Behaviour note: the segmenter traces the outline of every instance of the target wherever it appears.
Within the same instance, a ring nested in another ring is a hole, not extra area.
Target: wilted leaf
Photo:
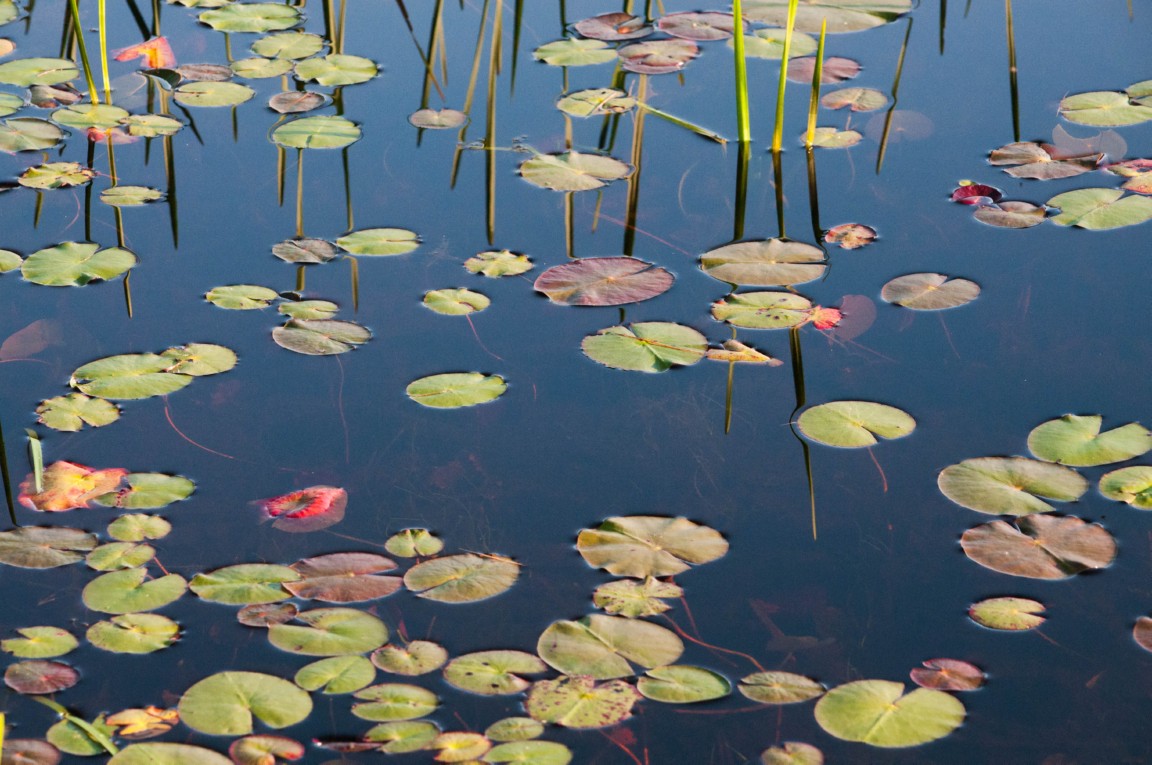
[[[44,469],[42,491],[34,493],[34,480],[32,475],[21,484],[20,504],[30,509],[45,512],[55,512],[86,508],[98,497],[116,489],[128,471],[120,468],[97,470],[81,465],[64,461],[59,461],[49,465]]]
[[[552,723],[571,728],[598,728],[613,725],[631,717],[631,707],[642,697],[631,685],[620,680],[614,680],[597,685],[594,679],[588,676],[574,676],[536,682],[532,687],[525,703],[526,710],[532,718],[545,723]]]
[[[296,597],[332,603],[345,603],[372,600],[390,595],[402,586],[402,578],[395,576],[377,576],[381,572],[395,570],[397,565],[387,558],[373,553],[357,552],[345,552],[328,554],[305,559],[292,564],[291,568],[300,574],[299,581],[285,581],[283,586]]]
[[[70,666],[61,662],[42,660],[27,660],[8,665],[4,675],[4,681],[7,686],[18,693],[28,695],[52,694],[72,687],[80,680],[79,672]]]
[[[444,668],[444,678],[450,684],[463,690],[483,695],[504,695],[518,693],[528,688],[531,683],[519,675],[539,674],[547,671],[547,665],[536,656],[525,652],[512,650],[493,650],[465,654],[451,660]]]

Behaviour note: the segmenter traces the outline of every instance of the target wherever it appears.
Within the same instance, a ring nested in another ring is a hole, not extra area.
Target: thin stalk
[[[2,479],[6,502],[11,522],[13,526],[20,527],[16,515],[12,492],[12,483],[8,463],[6,446],[4,438],[2,425],[0,425],[0,476]]]
[[[39,220],[43,209],[44,195],[42,191],[37,190],[36,195],[36,201],[34,205],[34,214],[33,225],[34,229],[38,227]]]
[[[161,9],[162,3],[158,0],[152,0],[153,23],[152,34],[151,36],[156,37],[161,36]]]
[[[772,155],[775,199],[775,203],[778,223],[779,238],[786,238],[785,215],[783,183],[782,166],[782,157],[780,152],[773,152]]]
[[[524,8],[524,0],[515,0],[513,15],[513,36],[511,60],[510,87],[509,91],[510,95],[514,93],[519,50],[521,37],[523,12]]]
[[[338,19],[338,37],[336,41],[336,52],[340,54],[344,54],[344,48],[346,28],[346,11],[347,5],[346,0],[340,0]]]
[[[810,151],[814,142],[820,97],[820,88],[822,77],[827,21],[826,17],[823,21],[817,50],[810,97],[807,132],[805,141],[805,145]]]
[[[743,238],[745,226],[750,154],[750,143],[739,141],[736,174],[736,187],[734,201],[733,232],[733,241],[738,241]]]
[[[689,130],[708,139],[712,140],[723,145],[727,143],[727,139],[713,131],[683,119],[662,111],[642,101],[637,101],[637,109],[647,112],[678,126]]]
[[[295,212],[296,222],[296,237],[301,239],[304,235],[304,225],[303,192],[304,186],[303,149],[298,149],[297,156],[298,160],[297,165],[296,206]]]
[[[91,232],[92,226],[92,209],[93,187],[92,182],[84,185],[84,218],[85,236],[88,241],[93,241]],[[87,157],[86,166],[92,171],[94,163],[95,142],[87,141]]]
[[[824,250],[824,238],[825,232],[820,225],[817,175],[814,150],[810,147],[806,151],[809,200],[811,223],[814,241]],[[826,278],[830,268],[825,271]],[[828,253],[825,251],[826,259]]]
[[[489,245],[494,244],[496,216],[496,83],[500,69],[502,25],[502,12],[503,0],[495,0],[493,11],[493,19],[491,40],[489,46],[489,62],[485,146],[486,156],[486,232]]]
[[[905,35],[898,59],[891,94],[891,103],[886,115],[877,158],[876,173],[879,174],[883,163],[890,131],[891,123],[898,100],[898,92],[903,66],[912,28],[913,19],[909,17]]]
[[[112,103],[111,88],[107,50],[106,0],[98,0],[98,30],[100,46],[101,64],[105,99],[108,103]]]
[[[1014,34],[1014,27],[1012,7],[1012,0],[1005,0],[1006,24],[1010,93],[1014,141],[1020,142],[1020,123],[1017,61]]]
[[[947,0],[940,0],[939,21],[939,54],[943,57],[945,50],[945,34],[947,11]]]
[[[565,192],[564,214],[565,222],[565,235],[566,253],[568,258],[575,258],[574,245],[574,197],[572,192]]]
[[[736,29],[733,36],[734,58],[734,70],[738,139],[742,144],[751,141],[750,130],[750,120],[744,34],[744,27],[741,0],[733,0],[733,15],[736,22]]]
[[[724,433],[729,435],[731,424],[733,407],[734,375],[734,371],[736,364],[734,361],[729,361],[728,366],[725,403]]]
[[[277,144],[277,194],[278,206],[283,207],[286,169],[286,150],[281,146]]]
[[[775,122],[773,134],[772,149],[773,153],[779,153],[781,149],[784,117],[785,92],[787,83],[787,70],[790,57],[792,39],[795,22],[798,0],[789,0],[787,22],[781,64],[777,95]]]
[[[354,312],[358,312],[359,302],[359,277],[358,260],[352,256],[346,256],[345,258],[349,263],[352,294]]]
[[[344,188],[346,200],[346,225],[348,231],[354,229],[354,209],[352,193],[352,186],[350,176],[350,163],[348,146],[342,149],[342,157]]]
[[[627,190],[623,250],[625,256],[631,257],[634,249],[640,185],[643,162],[643,147],[645,110],[637,110],[634,119],[634,126],[630,160],[634,170],[627,180]],[[648,76],[641,74],[639,78],[637,101],[642,103],[647,94]]]
[[[74,34],[78,45],[85,76],[89,91],[89,96],[92,103],[97,105],[101,103],[92,74],[86,46],[84,39],[77,0],[69,0],[70,14],[74,28]]]
[[[128,318],[132,318],[134,315],[133,302],[131,290],[131,271],[125,273],[123,281],[123,292],[125,303],[126,311]]]

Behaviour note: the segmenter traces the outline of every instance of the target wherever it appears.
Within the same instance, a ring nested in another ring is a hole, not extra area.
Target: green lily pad
[[[372,335],[371,331],[355,322],[329,319],[299,319],[293,318],[288,323],[273,330],[272,335],[274,342],[285,349],[306,355],[333,355],[347,352],[371,339]]]
[[[301,31],[287,31],[269,35],[254,42],[251,47],[252,52],[263,57],[297,60],[307,58],[321,52],[327,43],[321,36]]]
[[[441,130],[460,128],[468,122],[468,116],[463,112],[453,109],[444,108],[439,110],[427,109],[421,109],[411,114],[408,119],[410,124],[418,128],[424,129]]]
[[[465,654],[450,661],[444,669],[444,678],[449,684],[466,691],[483,695],[505,695],[518,693],[527,689],[531,683],[519,675],[539,674],[548,670],[547,665],[535,655],[515,650],[492,650]]]
[[[829,109],[839,109],[847,107],[854,112],[869,112],[882,108],[888,104],[888,97],[880,91],[871,88],[855,87],[849,87],[830,92],[821,97],[820,104]]]
[[[323,86],[343,86],[366,82],[378,76],[378,67],[372,60],[360,56],[341,54],[330,54],[320,58],[309,58],[298,62],[295,67],[297,77],[304,81],[314,81]]]
[[[153,114],[145,114],[141,115],[132,115],[121,122],[131,136],[149,138],[174,135],[183,127],[183,123],[169,116]]]
[[[407,753],[423,750],[442,732],[434,722],[405,720],[404,721],[386,722],[373,726],[363,737],[363,741],[379,745],[376,750],[389,754]]]
[[[178,624],[164,616],[155,614],[133,613],[114,617],[110,620],[97,622],[88,629],[86,636],[93,645],[104,650],[117,653],[144,654],[155,652],[171,645],[179,638],[180,629]]]
[[[406,393],[412,400],[424,406],[436,408],[460,408],[489,402],[498,398],[506,391],[507,385],[503,378],[497,375],[484,375],[478,372],[452,373],[432,375],[415,380],[407,386]]]
[[[537,154],[520,164],[519,173],[528,182],[539,187],[568,192],[601,188],[611,181],[626,178],[634,172],[631,166],[612,157],[595,154],[585,154],[573,150],[557,154]]]
[[[266,308],[279,297],[278,293],[268,288],[255,285],[227,285],[214,288],[205,294],[205,299],[219,307],[231,310],[250,310]]]
[[[81,286],[94,281],[111,279],[126,272],[136,265],[136,256],[128,250],[119,248],[100,249],[98,244],[91,243],[67,242],[38,251],[27,257],[21,268],[24,278],[34,283],[49,286]]]
[[[110,571],[137,567],[143,565],[155,557],[155,549],[148,545],[126,542],[114,542],[100,545],[86,556],[86,563],[90,568],[100,571]]]
[[[428,690],[417,686],[402,684],[382,684],[369,687],[355,693],[356,698],[364,702],[352,705],[352,713],[357,717],[376,722],[392,722],[412,720],[425,716],[435,711],[438,705],[438,700],[435,694]]]
[[[745,55],[751,58],[755,58],[780,61],[783,57],[786,30],[782,28],[761,28],[755,30],[753,34],[744,36]],[[791,43],[790,56],[803,56],[815,53],[817,49],[817,40],[811,36],[802,32],[793,32]],[[732,41],[727,44],[732,47]]]
[[[638,620],[594,614],[577,621],[556,621],[542,633],[537,643],[537,652],[544,661],[566,675],[585,675],[598,680],[626,677],[635,674],[629,662],[648,668],[673,664],[683,652],[683,643],[674,632],[658,625]]]
[[[42,401],[36,410],[40,422],[49,427],[60,431],[73,432],[81,430],[85,424],[94,427],[100,427],[116,421],[120,415],[120,409],[106,399],[89,397],[78,392],[63,396],[59,396]]]
[[[775,671],[777,672],[760,672],[749,675],[741,679],[738,688],[744,696],[760,703],[774,705],[799,703],[821,696],[825,691],[824,686],[811,678],[793,673]]]
[[[79,76],[79,70],[71,60],[59,58],[23,58],[0,64],[0,83],[28,87],[36,85],[54,85],[66,82]]]
[[[294,680],[297,685],[308,691],[321,691],[328,695],[352,693],[360,690],[371,684],[376,676],[376,669],[368,659],[357,654],[325,658],[309,664],[299,670],[296,674]]]
[[[303,720],[312,712],[312,702],[307,693],[286,680],[266,674],[238,671],[217,673],[197,682],[184,693],[179,702],[180,720],[194,730],[211,735],[241,736],[252,733],[254,718],[274,729],[286,728]]]
[[[465,260],[464,267],[470,272],[492,278],[517,275],[527,272],[534,267],[530,259],[525,255],[507,250],[482,252]]]
[[[163,538],[169,534],[172,528],[170,523],[161,517],[133,513],[119,516],[108,525],[108,535],[117,541],[136,542]]]
[[[100,202],[114,207],[139,206],[165,199],[165,194],[157,189],[141,186],[127,186],[114,186],[101,191]]]
[[[289,29],[302,21],[301,14],[297,7],[271,3],[247,3],[237,2],[203,12],[199,17],[199,21],[221,32],[246,32],[261,33]]]
[[[327,149],[342,148],[358,141],[362,135],[360,127],[345,118],[337,116],[311,116],[292,120],[281,125],[272,132],[271,137],[276,144],[290,148],[303,149]]]
[[[1141,465],[1123,468],[1110,472],[1101,477],[1099,484],[1099,491],[1106,497],[1113,500],[1124,502],[1140,509],[1148,510],[1152,508],[1152,466]]]
[[[677,365],[690,366],[703,359],[709,343],[704,335],[687,326],[665,322],[639,322],[626,327],[617,326],[599,330],[596,334],[585,337],[581,345],[583,352],[593,360],[610,368],[653,373],[663,372]]]
[[[249,100],[255,95],[255,91],[249,87],[238,83],[215,81],[201,81],[187,83],[174,89],[173,96],[177,102],[187,106],[210,107],[227,107],[236,106]],[[287,6],[276,6],[283,8],[290,8]],[[231,7],[242,5],[238,3]]]
[[[616,50],[603,41],[592,39],[568,38],[547,43],[536,48],[533,53],[534,59],[555,66],[582,66],[606,63],[616,58]]]
[[[782,292],[761,291],[731,294],[712,305],[711,313],[716,320],[726,322],[735,326],[756,329],[782,329],[798,327],[811,320],[814,308],[810,300],[797,294]]]
[[[78,756],[90,756],[107,754],[104,745],[96,740],[84,729],[71,720],[61,720],[49,728],[45,735],[45,740],[61,752]],[[98,735],[109,741],[115,736],[115,729],[106,723],[104,714],[86,724]]]
[[[390,256],[404,254],[415,250],[422,242],[415,232],[398,228],[374,228],[355,231],[336,239],[336,245],[346,251],[356,255]]]
[[[298,654],[313,656],[334,656],[364,653],[381,647],[388,640],[388,629],[377,617],[365,612],[349,608],[326,608],[300,612],[295,618],[305,625],[287,624],[270,624],[268,638],[273,645],[283,650]]]
[[[801,742],[784,742],[783,745],[771,747],[760,754],[760,765],[824,765],[825,760],[822,752],[817,747]]]
[[[981,625],[991,629],[1010,631],[1019,631],[1030,630],[1043,624],[1046,619],[1043,615],[1045,607],[1042,603],[1029,599],[1013,597],[999,597],[982,600],[970,606],[968,613],[971,619]]]
[[[40,189],[54,189],[85,185],[91,181],[96,175],[95,171],[76,162],[54,162],[30,168],[20,175],[17,180],[20,185],[31,188]]]
[[[895,278],[886,283],[882,289],[881,296],[883,300],[916,310],[940,310],[961,306],[974,300],[980,295],[980,287],[974,282],[960,278],[950,278],[946,275],[935,273],[915,273]]]
[[[1100,569],[1109,566],[1116,554],[1116,545],[1112,536],[1102,527],[1072,516],[1062,517],[1042,513],[1017,518],[1014,526],[1003,521],[994,521],[970,529],[961,536],[961,546],[968,557],[985,568],[1011,575],[1039,579],[1065,579],[1083,571]]]
[[[999,515],[1023,515],[1048,512],[1055,509],[1041,498],[1063,501],[1075,501],[1087,490],[1088,482],[1075,471],[1061,466],[1020,457],[987,457],[964,460],[960,463],[946,467],[938,476],[938,486],[943,494],[961,506],[982,512]]]
[[[62,527],[42,527],[32,526],[18,528],[11,531],[0,532],[0,563],[21,568],[38,569],[53,568],[78,562],[84,559],[84,554],[98,546],[95,535],[77,529]]]
[[[237,355],[230,349],[219,345],[203,343],[191,343],[184,346],[179,346],[167,349],[161,355],[173,361],[168,372],[194,376],[206,376],[226,372],[234,368],[237,362]]]
[[[470,553],[430,559],[417,564],[404,574],[404,584],[420,597],[442,602],[453,603],[475,602],[499,595],[511,587],[519,576],[519,566],[510,559],[494,555],[480,555]]]
[[[96,128],[100,130],[107,130],[119,126],[122,121],[130,116],[128,111],[119,107],[108,104],[97,104],[79,103],[58,109],[52,113],[51,119],[58,124],[63,126],[81,130]]]
[[[633,686],[621,680],[614,680],[597,685],[594,679],[588,676],[574,676],[536,682],[532,687],[525,702],[526,711],[532,718],[544,723],[552,723],[567,727],[580,729],[605,727],[616,724],[631,717],[631,708],[641,697]]]
[[[443,762],[474,762],[479,757],[483,756],[491,747],[491,743],[482,734],[469,732],[451,731],[440,734],[428,745],[427,749],[439,751],[435,760]]]
[[[812,146],[827,148],[845,148],[853,146],[859,143],[863,137],[857,130],[843,130],[833,127],[816,127],[813,133]]]
[[[195,489],[195,484],[190,480],[182,476],[153,473],[131,473],[124,476],[126,488],[96,497],[94,501],[102,506],[132,509],[158,509],[189,497]]]
[[[292,61],[287,59],[277,59],[257,57],[233,61],[230,67],[237,77],[248,79],[262,79],[282,76],[292,70],[294,65]]]
[[[675,277],[667,270],[637,258],[621,257],[598,257],[580,259],[546,269],[534,282],[534,289],[547,295],[552,302],[565,305],[604,306],[622,305],[648,300],[670,290]]]
[[[827,31],[831,34],[866,30],[889,23],[912,9],[912,0],[806,0],[798,5],[795,20],[795,30],[817,35],[825,18],[827,21]],[[786,26],[789,0],[750,0],[742,7],[746,20],[782,27]]]
[[[428,308],[438,313],[446,315],[464,315],[482,311],[490,305],[490,299],[483,294],[464,289],[440,289],[426,292],[423,299],[423,304]]]
[[[878,442],[877,436],[887,439],[901,438],[915,430],[916,422],[911,416],[899,409],[888,405],[864,401],[836,401],[808,408],[797,420],[798,429],[811,440],[831,446],[853,448],[870,446]]]
[[[83,588],[82,597],[85,605],[92,610],[112,614],[124,614],[151,611],[172,603],[183,595],[187,588],[187,581],[178,574],[169,574],[158,578],[146,580],[148,573],[145,568],[130,568],[104,574],[91,581]]]
[[[281,260],[291,263],[315,264],[327,262],[335,258],[338,254],[334,246],[326,240],[310,238],[302,238],[280,242],[272,247],[272,254]]]
[[[108,761],[108,765],[232,765],[232,761],[223,755],[206,748],[184,744],[161,742],[150,742],[130,745],[122,749]]]
[[[942,691],[918,688],[905,695],[903,683],[879,680],[863,680],[842,685],[832,689],[816,704],[815,714],[818,724],[832,736],[851,741],[858,741],[879,747],[890,748],[917,746],[944,737],[961,725],[966,713],[963,704],[953,696]]]
[[[0,650],[22,659],[39,659],[52,658],[64,655],[78,647],[79,641],[69,632],[61,628],[49,626],[22,627],[16,630],[22,637],[0,641]]]
[[[0,122],[0,151],[11,153],[26,151],[42,151],[53,147],[61,141],[66,133],[60,128],[44,119],[21,117]]]
[[[228,566],[206,573],[195,574],[188,587],[203,600],[235,605],[265,604],[285,600],[292,596],[282,585],[287,582],[294,582],[300,579],[300,574],[287,566],[271,564],[254,563]]]
[[[81,366],[73,372],[69,385],[89,395],[112,399],[139,399],[171,393],[184,387],[192,381],[193,377],[166,372],[173,360],[156,354],[125,354],[100,359]]]
[[[482,763],[520,763],[524,765],[567,765],[572,759],[573,755],[569,748],[557,742],[545,741],[518,741],[496,745],[483,756]]]
[[[577,539],[577,549],[589,565],[606,570],[614,575],[638,578],[672,576],[688,570],[691,566],[713,561],[725,555],[728,549],[728,542],[715,530],[683,518],[672,518],[652,516],[609,517],[596,528],[582,530]]]
[[[1152,107],[1130,103],[1128,94],[1112,91],[1097,91],[1072,95],[1062,99],[1058,107],[1060,116],[1072,123],[1101,127],[1110,127],[1131,125],[1152,120]]]
[[[438,554],[444,547],[444,542],[426,529],[416,528],[403,530],[389,537],[385,542],[385,549],[390,553],[398,557],[425,557]]]
[[[1152,218],[1152,198],[1139,195],[1124,195],[1124,190],[1112,188],[1084,188],[1060,194],[1048,200],[1045,204],[1049,207],[1059,208],[1062,212],[1050,218],[1056,225],[1075,226],[1091,230],[1106,230],[1143,223]]]
[[[731,693],[731,683],[723,676],[713,671],[698,667],[683,665],[673,665],[649,669],[637,682],[637,689],[644,697],[660,702],[677,704],[702,702],[721,698]]]
[[[577,91],[564,95],[557,101],[557,109],[571,116],[583,118],[625,113],[635,108],[637,101],[622,90],[611,88],[596,88]]]
[[[448,652],[440,645],[430,641],[414,640],[404,645],[386,645],[371,654],[371,663],[387,672],[409,676],[418,676],[437,670],[448,661]]]
[[[1060,464],[1078,467],[1096,466],[1118,462],[1142,455],[1152,449],[1152,433],[1137,423],[1132,423],[1101,433],[1102,416],[1097,415],[1081,416],[1069,415],[1043,423],[1032,430],[1028,438],[1028,447],[1033,454],[1040,459]]]
[[[402,586],[402,578],[395,576],[380,576],[380,572],[391,571],[397,568],[396,564],[386,557],[372,553],[358,552],[342,552],[311,557],[292,564],[291,568],[300,575],[300,579],[286,582],[284,587],[296,597],[331,603],[346,603],[373,600],[391,595]]]
[[[611,614],[632,618],[652,616],[665,612],[672,607],[662,600],[683,597],[683,590],[678,585],[649,577],[642,581],[620,580],[600,585],[593,591],[593,604]]]
[[[25,102],[24,98],[16,94],[0,92],[0,117],[5,117],[14,113],[25,106]]]

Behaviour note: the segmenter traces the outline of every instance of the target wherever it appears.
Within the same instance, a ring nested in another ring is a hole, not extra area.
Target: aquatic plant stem
[[[359,277],[358,260],[354,257],[348,255],[345,259],[349,262],[352,294],[354,312],[358,312],[359,302]]]
[[[12,483],[8,463],[6,445],[4,437],[2,423],[0,423],[0,476],[2,479],[6,502],[10,519],[14,527],[19,527],[19,523],[16,516],[15,507],[13,500],[12,489]]]
[[[750,154],[751,143],[739,142],[737,155],[736,182],[733,217],[733,242],[743,239],[745,227]]]
[[[784,117],[784,107],[788,65],[789,61],[798,0],[790,0],[788,8],[787,21],[782,56],[780,65],[781,69],[778,84],[776,110],[772,144],[772,153],[779,153],[781,149]]]
[[[708,129],[655,108],[642,101],[637,101],[637,108],[667,121],[673,124],[691,131],[703,137],[707,138],[723,145],[727,143],[728,139]]]
[[[101,62],[104,91],[106,103],[112,104],[111,89],[107,49],[106,0],[98,0],[98,30],[100,46]]]
[[[627,189],[625,219],[626,223],[623,244],[623,254],[629,257],[633,255],[635,243],[635,229],[638,213],[639,194],[643,162],[644,127],[646,112],[639,109],[634,116],[634,127],[630,158],[634,170],[627,180]],[[647,98],[648,75],[641,74],[639,78],[637,100],[640,104]]]
[[[57,713],[61,719],[79,728],[93,742],[100,746],[111,755],[115,755],[120,751],[109,738],[88,722],[72,714],[60,704],[45,697],[33,695],[30,698],[48,707]]]
[[[1006,26],[1010,95],[1014,141],[1020,142],[1020,125],[1017,58],[1015,45],[1012,0],[1005,0]]]
[[[801,444],[809,490],[812,539],[817,540],[818,536],[814,480],[809,445],[796,430],[796,413],[806,404],[806,391],[803,368],[802,347],[798,327],[794,327],[789,330],[790,353],[792,365],[795,397],[796,405],[790,417],[790,427],[794,436]]]
[[[301,239],[304,235],[303,190],[304,186],[303,149],[297,149],[297,156],[298,159],[297,166],[296,205],[295,213],[296,221],[296,237]]]
[[[807,131],[804,145],[811,151],[814,141],[820,97],[820,87],[822,78],[827,22],[826,17],[823,21],[817,49],[810,96]]]
[[[74,28],[74,35],[78,45],[85,76],[89,91],[89,97],[94,105],[100,105],[100,100],[92,74],[91,68],[83,35],[78,4],[78,0],[69,0],[70,14]]]
[[[171,413],[168,401],[168,395],[163,396],[164,402],[164,411],[166,420],[173,429],[181,438],[194,446],[203,450],[221,457],[233,460],[239,459],[233,456],[210,448],[194,440],[183,432],[174,422]]]
[[[734,70],[738,140],[742,143],[746,143],[751,140],[750,127],[750,120],[744,34],[744,25],[741,0],[733,0],[732,6],[735,25],[733,37],[734,59]]]
[[[727,435],[730,431],[731,425],[734,382],[735,361],[729,361],[728,363],[725,404],[724,433]]]

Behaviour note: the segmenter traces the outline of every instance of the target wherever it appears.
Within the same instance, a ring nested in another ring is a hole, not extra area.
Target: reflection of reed
[[[806,403],[806,391],[804,377],[800,327],[794,327],[789,330],[790,353],[792,365],[794,388],[796,405],[790,417],[790,427],[794,436],[801,444],[808,484],[810,503],[811,526],[813,539],[817,540],[817,522],[815,492],[810,449],[804,438],[797,432],[795,424],[796,414]]]
[[[644,109],[637,109],[634,115],[634,127],[630,158],[633,169],[627,180],[627,190],[623,250],[623,254],[629,257],[633,255],[638,207],[643,151],[644,125],[646,114]],[[648,75],[640,74],[636,98],[639,103],[643,103],[647,96]]]
[[[751,144],[746,142],[739,142],[737,156],[736,181],[736,187],[734,205],[733,234],[733,242],[743,239],[745,226],[747,195]]]
[[[0,475],[2,478],[6,502],[11,522],[15,527],[19,527],[12,495],[12,485],[7,457],[7,453],[2,424],[0,424]]]
[[[1014,28],[1012,8],[1012,0],[1005,0],[1006,28],[1008,55],[1010,94],[1014,142],[1020,142],[1020,125],[1016,51],[1014,39]]]
[[[891,93],[891,103],[886,114],[878,152],[876,167],[876,174],[880,173],[885,155],[892,121],[898,100],[898,92],[906,51],[908,46],[914,19],[908,16],[908,23],[900,51],[894,77]]]

